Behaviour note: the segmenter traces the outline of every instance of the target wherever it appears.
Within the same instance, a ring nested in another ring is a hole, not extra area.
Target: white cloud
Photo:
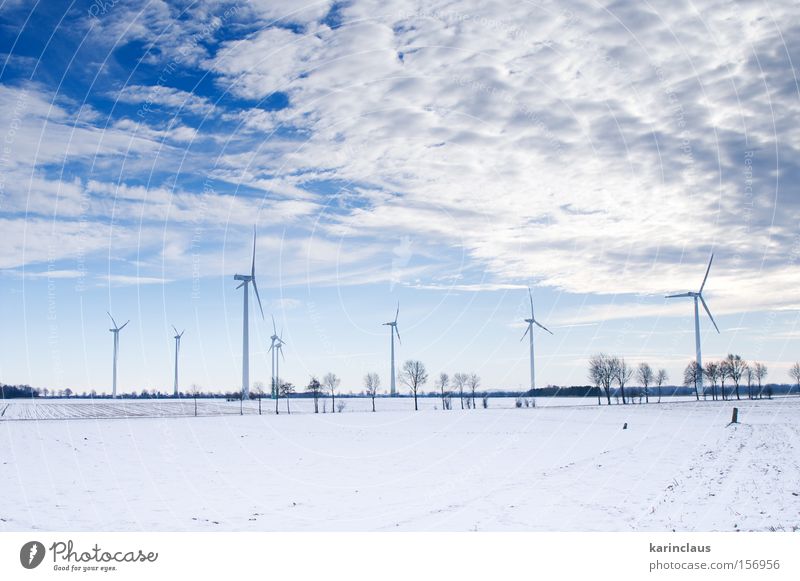
[[[177,54],[215,74],[219,88],[243,99],[262,100],[278,90],[289,95],[289,107],[280,111],[214,106],[208,99],[166,86],[123,86],[117,98],[128,103],[154,102],[172,112],[183,110],[237,124],[230,136],[196,129],[175,118],[171,128],[115,119],[103,130],[96,111],[88,110],[82,123],[74,123],[75,104],[55,102],[39,89],[29,92],[14,161],[58,164],[67,159],[123,160],[133,177],[148,176],[158,160],[167,168],[179,157],[183,173],[200,167],[215,179],[265,192],[264,197],[192,192],[162,185],[132,186],[106,179],[56,179],[29,170],[27,188],[8,188],[3,208],[47,213],[57,195],[59,217],[82,216],[85,191],[91,193],[91,216],[188,225],[212,215],[218,226],[244,227],[258,220],[261,231],[291,230],[279,249],[287,280],[337,285],[386,279],[427,288],[439,286],[443,276],[480,272],[480,280],[455,278],[458,289],[515,288],[530,281],[575,293],[658,293],[694,288],[712,248],[718,256],[711,285],[716,313],[748,308],[797,308],[791,289],[799,252],[792,250],[800,204],[797,200],[797,87],[789,72],[796,55],[795,4],[743,7],[707,1],[682,10],[669,3],[596,5],[581,2],[532,5],[495,2],[375,2],[363,0],[337,6],[341,27],[324,23],[332,4],[256,2],[222,22],[221,9],[199,2],[182,16],[159,1],[139,14],[122,9],[97,25],[112,38],[161,40],[149,58],[167,63]],[[412,238],[423,260],[392,271],[392,236]],[[208,23],[234,37],[212,52],[192,41]],[[181,232],[182,242],[161,250],[158,260],[179,260],[190,234]],[[181,149],[206,137],[223,145],[211,153]],[[329,180],[344,185],[345,194],[315,193],[315,184]],[[1,87],[0,98],[12,111],[20,90]],[[237,35],[239,23],[260,22],[257,31]]]

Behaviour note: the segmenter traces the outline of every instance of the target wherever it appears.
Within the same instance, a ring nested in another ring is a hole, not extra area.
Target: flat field
[[[311,401],[292,400],[295,413],[268,414],[275,402],[263,400],[264,415],[258,415],[256,402],[248,402],[244,416],[239,416],[239,402],[200,401],[208,416],[184,417],[194,402],[74,401],[59,403],[10,403],[0,424],[0,530],[207,531],[265,530],[270,531],[676,531],[800,530],[800,399],[790,397],[756,401],[702,402],[670,400],[662,404],[597,406],[595,401],[538,400],[536,408],[515,408],[512,400],[491,399],[488,409],[463,410],[441,411],[438,400],[424,399],[418,413],[410,399],[378,399],[379,413],[369,413],[369,399],[348,399],[343,413],[309,414]],[[728,425],[733,405],[740,407],[740,424]],[[61,419],[14,421],[21,417]]]

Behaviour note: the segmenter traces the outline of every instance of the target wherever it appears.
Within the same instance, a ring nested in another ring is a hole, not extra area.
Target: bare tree
[[[688,387],[694,387],[696,398],[699,402],[699,397],[698,386],[702,371],[695,360],[689,362],[684,371],[684,384]]]
[[[728,375],[734,383],[736,396],[737,400],[740,400],[740,394],[739,390],[740,382],[746,367],[746,363],[740,355],[729,354],[726,358],[728,369]]]
[[[723,401],[727,399],[725,388],[725,383],[726,379],[730,377],[730,370],[727,359],[723,359],[718,363],[720,379],[720,385],[721,397]]]
[[[253,390],[255,393],[258,400],[259,410],[259,415],[263,414],[262,413],[262,407],[261,402],[264,392],[264,387],[265,389],[264,383],[260,381],[256,381],[253,385]]]
[[[757,381],[759,392],[759,397],[761,397],[762,387],[762,382],[766,377],[768,373],[767,366],[757,361],[754,365],[755,369],[754,371],[755,377]]]
[[[747,382],[748,392],[748,398],[752,399],[754,398],[752,390],[753,381],[755,378],[755,372],[754,365],[746,364],[744,372],[744,377]]]
[[[419,410],[417,398],[418,390],[427,382],[428,378],[427,372],[423,363],[417,360],[407,360],[404,364],[400,376],[401,382],[410,388],[414,397],[415,411]]]
[[[287,410],[287,414],[290,414],[290,398],[291,394],[295,393],[295,388],[293,384],[289,382],[282,382],[279,389],[279,395],[285,398],[286,402]]]
[[[476,390],[480,385],[480,377],[474,372],[469,375],[468,381],[468,385],[471,391],[472,407],[473,409],[477,409],[475,397]]]
[[[666,369],[660,368],[656,375],[655,382],[657,387],[658,393],[658,403],[661,403],[661,397],[662,393],[661,392],[663,384],[667,381],[668,377],[668,373],[667,373]]]
[[[456,389],[458,389],[460,398],[461,407],[462,411],[464,408],[464,395],[463,391],[466,384],[468,380],[468,375],[464,373],[456,373],[453,377],[453,384]]]
[[[797,362],[790,368],[789,373],[790,377],[795,381],[798,391],[800,392],[800,362]]]
[[[365,393],[371,398],[372,402],[372,411],[375,412],[375,399],[378,389],[380,385],[380,379],[378,373],[367,373],[364,377]]]
[[[653,370],[649,364],[643,361],[638,367],[637,372],[637,377],[639,381],[643,386],[646,403],[649,403],[649,385],[653,382],[654,376]]]
[[[190,388],[190,392],[194,400],[194,416],[198,416],[197,405],[197,398],[200,391],[200,387],[196,384],[191,384]]]
[[[447,373],[442,372],[439,376],[437,383],[440,389],[442,402],[442,409],[445,410],[446,408],[445,397],[446,399],[446,393],[445,391],[449,384],[449,377]]]
[[[314,405],[314,413],[319,413],[319,409],[318,402],[322,387],[318,379],[314,376],[312,376],[306,389],[311,392],[313,397]]]
[[[590,376],[595,385],[602,387],[606,396],[608,405],[611,405],[611,387],[616,378],[616,367],[619,361],[615,358],[601,353],[592,357],[589,362]]]
[[[335,413],[335,393],[340,383],[340,379],[334,373],[330,372],[323,377],[323,384],[329,391],[331,395],[332,401],[332,413]]]
[[[705,365],[703,372],[704,376],[711,382],[712,396],[712,401],[717,399],[716,387],[717,389],[717,384],[720,378],[720,367],[718,363],[713,361],[708,361]]]
[[[601,359],[602,355],[594,355],[589,361],[589,372],[588,376],[597,390],[598,406],[601,406],[601,389],[603,386],[603,368]],[[518,398],[516,403],[521,404],[522,400]],[[609,397],[609,406],[610,404],[610,397],[607,392],[607,397]],[[521,405],[517,405],[517,407],[521,407]]]
[[[626,404],[625,386],[632,376],[633,370],[632,368],[628,366],[624,359],[625,358],[614,358],[614,377],[619,385],[623,404]]]

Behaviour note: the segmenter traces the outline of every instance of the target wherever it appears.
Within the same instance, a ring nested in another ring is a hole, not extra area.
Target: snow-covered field
[[[489,409],[441,411],[432,408],[440,402],[425,399],[422,412],[409,411],[412,400],[378,400],[379,413],[264,415],[238,413],[238,402],[216,403],[235,413],[205,417],[169,417],[0,422],[0,530],[313,530],[454,530],[697,531],[720,530],[798,530],[800,521],[800,398],[783,398],[770,401],[712,402],[676,402],[636,406],[550,405],[559,401],[538,401],[537,409],[514,409],[512,401],[491,400]],[[152,405],[155,412],[165,405],[186,406],[194,402],[107,402],[15,403],[5,413],[58,416],[67,407]],[[727,426],[733,405],[739,405],[741,424]],[[348,400],[346,411],[370,404],[365,400]],[[56,406],[12,413],[13,406]]]
[[[170,399],[153,400],[129,399],[52,399],[41,399],[0,401],[0,421],[5,420],[153,417],[195,416],[195,404],[193,399],[174,400]],[[245,401],[242,406],[239,400],[211,399],[197,398],[197,416],[259,414],[259,404],[257,400]],[[409,397],[389,398],[380,396],[376,401],[376,411],[410,411],[414,409],[414,400]],[[597,398],[552,397],[548,398],[536,398],[536,406],[556,406],[597,405]],[[344,403],[344,413],[372,411],[372,401],[365,397],[337,398],[337,406]],[[291,413],[313,413],[313,398],[292,398],[289,403]],[[516,398],[489,397],[488,404],[489,408],[515,408]],[[434,410],[442,408],[440,398],[418,398],[419,410]],[[262,413],[275,413],[275,400],[263,397],[261,404]],[[330,397],[319,399],[319,411],[331,412],[334,406]],[[287,401],[282,398],[279,403],[279,413],[287,413]],[[481,396],[475,395],[476,406],[482,408]],[[455,398],[452,403],[454,408],[460,408],[459,398]],[[524,398],[533,403],[533,398]]]

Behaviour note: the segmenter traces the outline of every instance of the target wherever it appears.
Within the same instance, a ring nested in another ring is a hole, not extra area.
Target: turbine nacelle
[[[395,319],[389,322],[383,323],[382,326],[389,326],[393,329],[391,331],[393,335],[396,334],[398,339],[401,343],[399,331],[397,324],[399,313],[399,302],[398,300],[396,311]]]
[[[674,298],[693,298],[695,301],[699,300],[716,330],[719,334],[720,331],[716,323],[704,298],[702,293],[708,278],[712,262],[713,262],[714,254],[712,253],[702,282],[699,291],[695,292],[690,291],[671,295],[667,295],[664,297],[669,299]]]

